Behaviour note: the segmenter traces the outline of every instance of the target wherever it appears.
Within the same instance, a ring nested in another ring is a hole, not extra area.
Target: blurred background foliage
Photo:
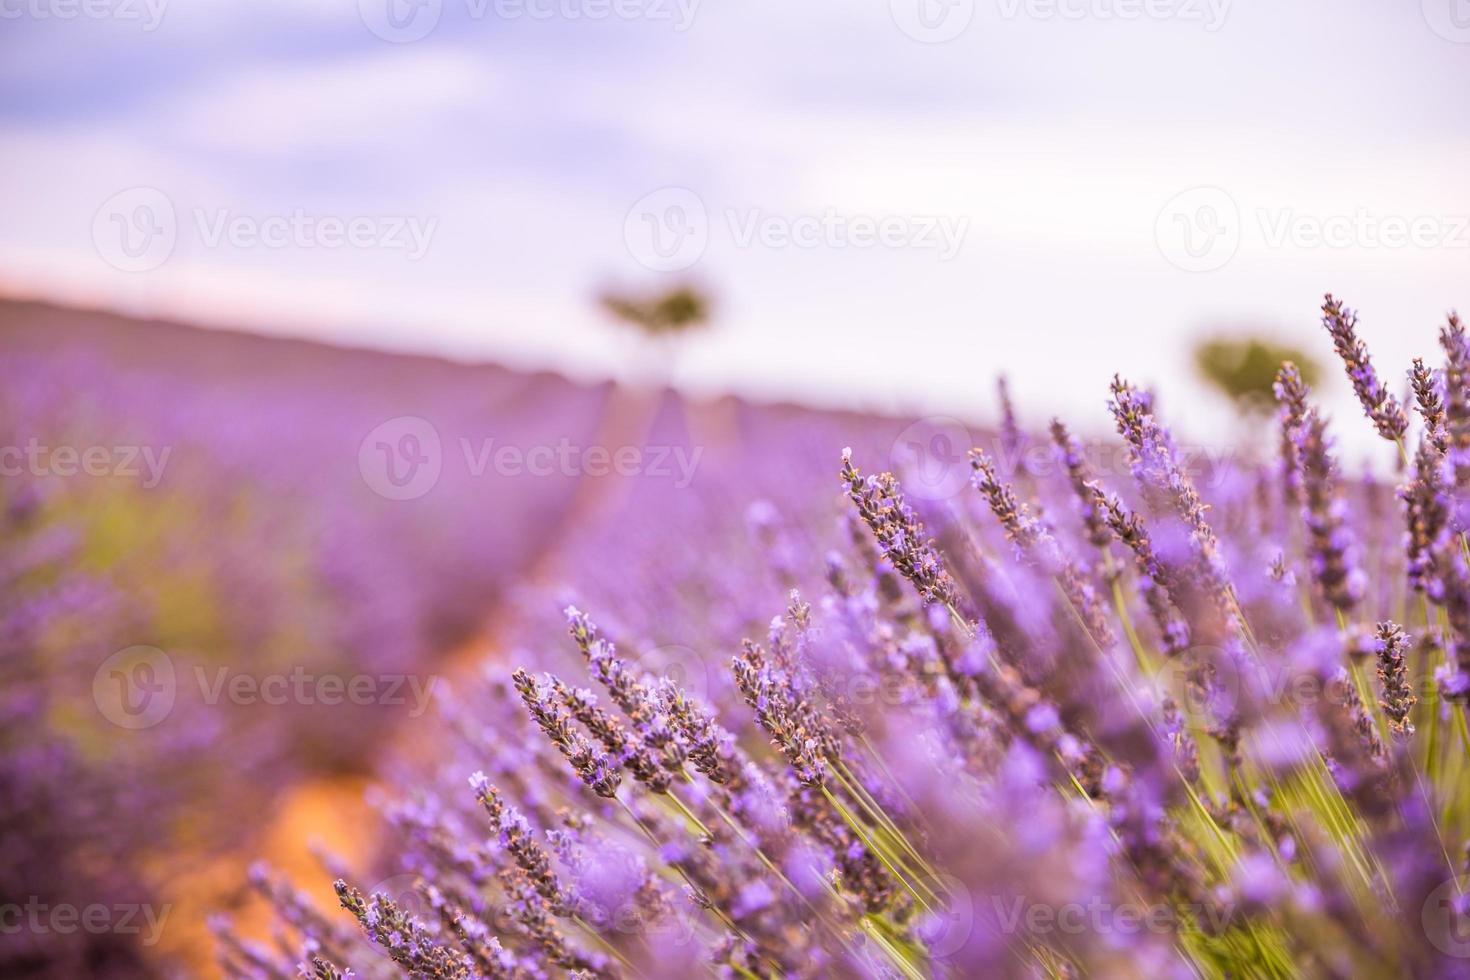
[[[1308,385],[1317,385],[1321,372],[1319,362],[1303,351],[1260,334],[1218,332],[1199,341],[1193,351],[1194,364],[1199,375],[1227,397],[1241,414],[1249,417],[1268,414],[1274,409],[1272,386],[1282,361],[1295,361]]]
[[[705,290],[690,284],[686,284],[663,290],[657,290],[640,293],[617,290],[605,290],[598,298],[600,306],[618,321],[654,338],[665,338],[683,335],[708,326],[711,313],[711,299]]]

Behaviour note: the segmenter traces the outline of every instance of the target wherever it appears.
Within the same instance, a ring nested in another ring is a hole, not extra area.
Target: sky
[[[1250,327],[1331,356],[1316,310],[1328,290],[1360,309],[1362,333],[1394,385],[1413,354],[1430,354],[1446,309],[1470,309],[1470,0],[807,0],[261,0],[0,0],[0,291],[225,326],[560,370],[579,378],[638,376],[637,345],[597,310],[600,289],[655,290],[694,280],[715,296],[715,327],[681,347],[673,379],[685,389],[896,411],[994,417],[993,377],[1006,372],[1022,414],[1037,424],[1059,412],[1084,429],[1105,427],[1107,383],[1115,371],[1156,388],[1169,421],[1201,438],[1229,438],[1228,413],[1190,370],[1190,347],[1212,329]],[[1355,415],[1336,374],[1323,393],[1338,416]]]

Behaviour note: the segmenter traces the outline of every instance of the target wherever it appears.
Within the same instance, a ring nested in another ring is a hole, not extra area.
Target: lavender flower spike
[[[562,914],[569,910],[570,903],[546,852],[533,838],[530,824],[517,808],[506,803],[498,789],[490,783],[483,772],[476,772],[468,779],[476,797],[489,816],[498,834],[500,846],[507,850],[554,912]]]
[[[1308,388],[1296,365],[1290,361],[1284,361],[1272,387],[1279,405],[1280,435],[1280,449],[1285,496],[1288,502],[1295,503],[1300,500],[1301,488],[1301,465],[1296,449],[1294,434],[1301,424],[1307,411]]]
[[[1346,611],[1352,608],[1362,596],[1365,583],[1364,573],[1356,564],[1356,548],[1354,536],[1346,520],[1346,504],[1336,485],[1337,470],[1323,416],[1314,408],[1309,410],[1295,433],[1295,445],[1301,459],[1304,489],[1303,516],[1310,534],[1312,572],[1327,601],[1339,610]]]
[[[1448,476],[1456,491],[1462,494],[1470,484],[1470,342],[1458,316],[1452,312],[1440,334],[1440,342],[1445,354],[1443,389],[1445,401],[1445,435],[1447,450]],[[1457,522],[1464,515],[1456,513]]]
[[[391,957],[413,975],[459,980],[468,980],[473,976],[470,958],[465,954],[455,952],[433,941],[426,929],[388,897],[376,893],[365,900],[359,891],[339,879],[334,886],[342,906],[357,919],[370,939],[386,950]]]
[[[1448,445],[1445,429],[1445,413],[1437,379],[1421,358],[1415,357],[1409,374],[1409,378],[1419,412],[1425,422],[1426,434],[1437,451],[1441,456],[1446,452]]]
[[[587,662],[591,675],[606,688],[613,701],[629,718],[639,739],[643,745],[670,774],[681,775],[686,749],[645,684],[635,678],[633,671],[624,660],[617,656],[616,645],[602,637],[597,627],[588,616],[572,605],[564,610],[570,633]],[[568,702],[574,713],[580,711],[584,704]],[[604,734],[600,726],[588,725],[600,738]]]
[[[945,568],[932,541],[926,536],[923,525],[905,501],[895,478],[889,473],[864,478],[853,465],[851,448],[844,448],[842,455],[842,478],[844,490],[857,507],[860,516],[872,531],[882,553],[904,577],[912,583],[926,604],[938,602],[956,609],[960,598],[956,585]]]
[[[1093,479],[1091,468],[1088,464],[1081,445],[1060,419],[1053,419],[1050,428],[1059,460],[1065,468],[1087,536],[1089,543],[1099,550],[1106,550],[1112,539],[1112,535],[1107,518],[1100,507],[1089,485]]]
[[[1356,334],[1357,317],[1355,312],[1346,308],[1330,294],[1326,294],[1322,308],[1322,321],[1332,338],[1337,352],[1341,358],[1354,391],[1367,416],[1384,439],[1395,442],[1401,442],[1408,427],[1408,417],[1402,406],[1380,381],[1372,365],[1366,346]]]
[[[1405,653],[1409,645],[1408,638],[1403,629],[1393,622],[1380,622],[1376,628],[1376,642],[1378,662],[1378,674],[1382,684],[1383,696],[1380,703],[1395,733],[1400,736],[1412,735],[1415,727],[1407,721],[1416,699],[1408,676]]]
[[[567,711],[555,702],[547,689],[551,684],[532,677],[524,668],[518,668],[512,675],[515,687],[536,723],[567,759],[582,780],[600,796],[611,798],[615,795],[621,780],[621,772],[618,763],[594,748],[575,728]]]

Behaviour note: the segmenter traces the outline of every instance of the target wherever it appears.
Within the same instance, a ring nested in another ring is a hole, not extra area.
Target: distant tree
[[[1274,403],[1272,385],[1282,361],[1290,360],[1296,363],[1308,384],[1316,384],[1321,368],[1312,357],[1301,350],[1260,337],[1232,335],[1219,335],[1199,341],[1194,350],[1194,359],[1197,371],[1231,400],[1242,414],[1252,415],[1270,412]]]
[[[642,294],[606,291],[599,297],[600,305],[620,321],[641,331],[647,336],[660,339],[676,336],[707,326],[710,313],[710,301],[704,293],[692,285],[684,284],[668,290]]]

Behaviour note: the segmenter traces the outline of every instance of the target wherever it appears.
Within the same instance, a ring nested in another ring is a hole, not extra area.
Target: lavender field
[[[843,0],[795,4],[773,0],[0,0],[0,980],[931,980],[1470,980],[1470,334],[1467,329],[1470,0]]]
[[[369,354],[11,302],[0,309],[5,378],[3,790],[7,892],[18,900],[0,954],[5,976],[455,977],[663,976],[1427,976],[1470,976],[1470,728],[1470,561],[1463,501],[1470,468],[1470,339],[1452,313],[1412,365],[1373,365],[1352,311],[1328,296],[1319,346],[1341,360],[1363,415],[1328,418],[1294,364],[1279,366],[1270,452],[1201,455],[1178,445],[1151,393],[1117,377],[1092,419],[1018,418],[1003,393],[990,427],[713,401],[397,356]],[[1382,440],[1381,467],[1350,471],[1336,437],[1356,425]]]
[[[206,921],[217,912],[250,908],[245,864],[261,852],[306,861],[309,841],[296,822],[344,812],[366,825],[377,820],[364,792],[394,752],[427,737],[438,699],[475,672],[475,661],[504,642],[497,629],[530,581],[551,581],[593,535],[633,532],[647,564],[669,539],[712,520],[722,507],[747,508],[760,486],[724,487],[744,466],[749,446],[837,440],[836,429],[878,432],[884,422],[726,403],[696,410],[670,394],[577,386],[560,378],[219,333],[32,304],[2,304],[5,561],[4,757],[7,894],[19,896],[16,928],[0,938],[5,975],[144,975],[210,966],[214,945]],[[428,420],[439,443],[434,480],[413,483],[411,461],[397,456],[400,419]],[[572,453],[623,444],[645,455],[633,478]],[[49,924],[55,908],[109,907],[106,928],[60,930]],[[311,827],[310,837],[364,852],[373,844],[361,831]],[[762,485],[773,491],[808,478],[776,465],[762,467]],[[674,522],[670,507],[692,497],[707,509]],[[554,452],[549,473],[528,455],[538,446]],[[494,455],[507,444],[523,452],[519,461]]]

